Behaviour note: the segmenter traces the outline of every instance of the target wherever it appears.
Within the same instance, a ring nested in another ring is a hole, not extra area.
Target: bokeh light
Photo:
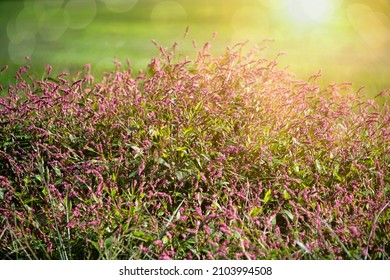
[[[49,17],[45,17],[43,21],[42,20],[42,25],[40,31],[40,36],[41,36],[43,40],[53,42],[57,41],[64,34],[67,29],[67,20],[64,12],[61,8]]]
[[[138,1],[139,0],[99,0],[104,3],[107,9],[113,12],[118,13],[122,13],[127,12],[133,8]]]
[[[156,39],[160,44],[171,46],[175,40],[186,49],[182,52],[194,52],[191,41],[195,39],[200,47],[207,41],[212,41],[212,52],[221,53],[227,45],[249,40],[249,45],[260,44],[267,39],[274,39],[264,51],[264,55],[273,58],[278,52],[288,52],[280,60],[280,65],[287,66],[303,80],[322,69],[324,83],[351,81],[358,87],[369,84],[375,89],[390,88],[390,0],[359,1],[355,0],[155,0],[32,0],[14,1],[0,1],[0,60],[4,64],[15,65],[23,64],[25,55],[31,56],[31,64],[42,67],[47,64],[52,64],[53,68],[76,69],[88,63],[95,66],[95,74],[113,67],[112,59],[116,56],[120,60],[130,59],[136,67],[145,67],[151,57],[157,54],[157,49],[150,43],[151,39]],[[185,43],[183,35],[187,26],[191,29]],[[212,38],[213,31],[218,33],[217,39]]]
[[[186,19],[187,17],[187,12],[184,8],[179,2],[175,1],[164,1],[157,4],[156,5],[153,9],[150,16],[150,19],[155,22],[173,22],[182,21]]]
[[[24,34],[24,36],[28,36],[35,35],[39,29],[39,18],[37,14],[32,10],[31,10],[26,7],[18,14],[15,20],[16,33],[20,34]]]
[[[35,12],[35,13],[40,19],[42,21],[46,20],[46,19],[51,17],[59,11],[64,4],[65,0],[44,0],[36,1],[26,0],[25,3],[25,7],[31,11]]]
[[[35,36],[31,35],[29,36],[24,37],[19,41],[11,41],[8,46],[8,51],[11,61],[17,64],[22,65],[26,62],[26,57],[29,57],[33,55],[35,48],[36,40]]]
[[[296,21],[305,23],[310,22],[326,22],[330,21],[333,15],[334,10],[333,1],[331,0],[287,0],[287,6],[291,17],[295,19]]]
[[[368,5],[362,4],[353,4],[348,7],[348,17],[352,25],[355,30],[361,37],[368,46],[377,51],[389,46],[386,46],[389,41],[390,37],[389,29],[388,28],[389,24],[389,20],[388,16],[383,13],[375,13]]]
[[[285,8],[285,1],[266,0],[258,0],[261,5],[271,10],[278,11],[279,11]]]
[[[96,15],[97,9],[95,0],[82,0],[84,1],[76,0],[69,0],[66,4],[65,9],[65,13],[68,23],[69,28],[80,29],[84,28],[91,23]]]
[[[8,22],[7,29],[7,34],[9,39],[14,43],[16,43],[30,37],[34,36],[39,29],[39,20],[36,14],[32,12],[28,9],[24,8],[12,19]]]

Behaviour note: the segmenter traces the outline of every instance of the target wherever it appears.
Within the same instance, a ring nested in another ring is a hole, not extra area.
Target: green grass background
[[[78,1],[86,3],[71,11],[73,19],[87,17],[90,10],[88,3],[95,3],[96,13],[91,22],[83,28],[77,29],[68,28],[58,39],[51,41],[44,40],[40,26],[36,27],[33,41],[26,40],[11,44],[12,38],[16,34],[15,22],[19,22],[19,30],[24,27],[28,31],[34,23],[28,16],[23,18],[22,10],[31,9],[35,2],[44,0],[0,1],[0,66],[7,65],[11,68],[0,76],[2,84],[12,83],[14,72],[24,63],[25,51],[30,55],[33,71],[40,74],[46,64],[52,65],[56,73],[64,71],[75,73],[88,63],[92,66],[92,73],[99,78],[103,72],[114,68],[114,59],[124,62],[126,58],[130,59],[135,69],[145,68],[151,57],[157,55],[158,51],[150,41],[154,39],[162,45],[169,46],[178,41],[180,52],[195,55],[191,41],[196,40],[200,48],[206,42],[210,40],[214,53],[222,52],[226,46],[244,40],[249,40],[249,44],[259,44],[266,39],[273,39],[263,54],[268,58],[274,58],[278,52],[288,52],[278,60],[282,66],[287,66],[301,79],[305,80],[312,74],[322,70],[323,76],[319,82],[324,85],[335,82],[352,82],[355,89],[366,86],[365,94],[374,96],[383,89],[390,87],[390,40],[384,39],[381,48],[372,48],[354,28],[348,13],[351,5],[365,5],[380,18],[382,32],[390,34],[390,20],[388,16],[390,9],[389,1],[373,0],[375,1],[333,0],[335,9],[332,21],[325,23],[311,22],[300,24],[290,16],[284,4],[289,0],[276,0],[272,10],[268,0],[245,0],[241,1],[225,0],[180,0],[176,1],[140,0],[128,11],[120,13],[113,12],[106,7],[103,0]],[[61,3],[61,9],[65,9],[69,0],[54,0]],[[185,41],[183,35],[187,25],[191,30]],[[160,4],[159,14],[153,16],[154,10]],[[376,32],[373,24],[367,32]],[[212,32],[217,32],[218,36],[213,40]],[[361,18],[362,25],[368,19]],[[249,16],[245,16],[248,11],[252,12]]]

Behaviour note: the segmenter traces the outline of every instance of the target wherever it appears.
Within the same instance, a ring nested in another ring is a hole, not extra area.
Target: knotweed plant
[[[324,88],[318,87],[316,74],[307,81],[299,80],[285,69],[279,67],[277,61],[264,58],[256,48],[249,50],[242,44],[227,48],[223,55],[213,56],[207,43],[192,59],[178,57],[174,51],[157,45],[162,54],[153,58],[144,72],[133,73],[131,65],[124,67],[120,64],[97,83],[92,76],[89,65],[74,76],[64,73],[53,75],[48,65],[42,78],[36,78],[27,65],[19,69],[13,85],[1,85],[0,107],[0,254],[2,259],[390,259],[390,117],[388,91],[381,92],[383,104],[363,98],[359,92],[354,93],[349,84],[333,84]]]

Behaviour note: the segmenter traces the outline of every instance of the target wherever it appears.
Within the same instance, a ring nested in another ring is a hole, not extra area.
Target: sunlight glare
[[[352,25],[355,30],[361,37],[367,45],[377,50],[386,49],[389,41],[390,43],[390,37],[387,26],[389,25],[390,21],[386,15],[381,13],[377,13],[372,10],[370,6],[364,4],[356,3],[350,5],[347,10],[348,17]]]
[[[334,10],[334,5],[333,0],[287,0],[287,7],[289,11],[291,17],[295,20],[299,22],[305,23],[312,22],[327,22],[331,20]]]

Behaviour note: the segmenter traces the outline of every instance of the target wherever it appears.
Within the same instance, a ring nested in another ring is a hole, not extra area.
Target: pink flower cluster
[[[277,62],[262,58],[256,49],[246,52],[244,45],[238,44],[216,58],[209,51],[209,44],[202,48],[193,62],[186,58],[176,61],[173,53],[162,47],[160,57],[153,58],[146,71],[136,74],[118,64],[116,70],[106,74],[100,82],[95,82],[89,66],[73,77],[65,73],[54,76],[49,65],[42,79],[31,78],[28,67],[22,67],[16,76],[15,84],[1,87],[6,94],[0,101],[0,253],[3,258],[70,259],[379,259],[389,259],[390,137],[389,93],[384,90],[378,100],[367,101],[346,84],[334,84],[322,89],[317,85],[315,74],[308,82],[295,79],[293,74],[279,68]]]

